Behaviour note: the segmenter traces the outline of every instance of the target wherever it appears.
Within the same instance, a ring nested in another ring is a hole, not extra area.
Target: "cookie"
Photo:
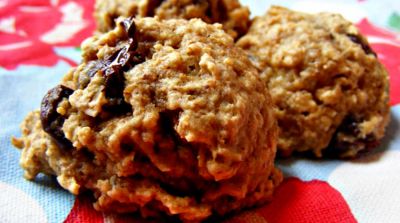
[[[326,155],[338,156],[343,158],[352,157],[376,147],[384,135],[385,128],[389,120],[388,74],[365,38],[353,24],[337,14],[328,13],[308,14],[289,10],[285,8],[274,6],[263,16],[255,19],[247,34],[238,41],[237,45],[244,49],[253,63],[258,68],[261,77],[267,84],[276,107],[275,111],[280,129],[280,135],[278,143],[278,152],[284,156],[297,152],[311,151],[318,157]]]
[[[97,22],[97,27],[100,32],[105,32],[111,30],[115,25],[115,21],[119,16],[128,17],[134,16],[139,17],[149,17],[156,16],[162,19],[180,18],[185,19],[199,18],[208,23],[219,23],[223,24],[224,30],[234,38],[238,38],[246,33],[250,22],[249,16],[250,12],[248,8],[241,5],[238,0],[164,0],[97,0],[95,6],[95,18]]]
[[[21,164],[28,179],[34,179],[38,173],[55,175],[60,185],[75,195],[87,190],[92,191],[96,199],[94,206],[99,211],[124,213],[136,212],[145,217],[165,218],[170,217],[180,218],[183,222],[199,222],[213,215],[217,216],[262,203],[270,199],[274,189],[282,181],[282,174],[274,166],[278,128],[273,113],[273,104],[267,89],[243,51],[235,46],[232,38],[224,32],[219,24],[209,25],[199,19],[162,21],[152,18],[118,20],[115,30],[91,38],[82,43],[83,59],[81,64],[66,74],[60,84],[50,90],[43,98],[40,111],[31,112],[22,124],[22,138],[13,140],[14,145],[22,148]]]

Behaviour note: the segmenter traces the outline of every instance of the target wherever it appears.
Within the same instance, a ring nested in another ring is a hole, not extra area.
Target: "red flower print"
[[[78,46],[87,37],[92,34],[95,25],[92,17],[94,0],[37,0],[33,1],[29,0],[15,0],[11,1],[0,1],[0,66],[9,69],[13,69],[21,64],[28,65],[38,65],[51,66],[57,63],[60,59],[72,63],[68,59],[58,56],[54,51],[53,47],[74,46]]]
[[[302,181],[296,178],[288,178],[277,188],[273,200],[265,206],[252,211],[245,212],[223,223],[271,222],[276,223],[317,223],[321,222],[328,223],[338,223],[340,222],[353,223],[357,222],[345,200],[339,192],[333,188],[326,182],[315,180],[307,182]]]
[[[82,222],[91,223],[103,223],[103,216],[101,212],[99,212],[95,211],[91,202],[90,196],[86,195],[79,195],[81,196],[76,197],[75,202],[71,211],[64,222],[65,223],[78,223]]]
[[[222,223],[241,223],[256,222],[263,223],[267,222],[282,223],[310,223],[315,222],[336,223],[340,222],[353,223],[357,222],[351,212],[346,202],[340,193],[325,182],[316,180],[305,182],[295,178],[287,178],[276,190],[273,200],[268,204],[260,208],[243,212],[238,215],[224,221]],[[111,222],[124,223],[130,222],[139,223],[147,222],[142,219],[126,216],[106,216],[102,219],[102,214],[94,210],[91,204],[88,200],[90,198],[83,196],[79,196],[76,200],[74,206],[65,223],[76,223],[80,222],[95,223]]]

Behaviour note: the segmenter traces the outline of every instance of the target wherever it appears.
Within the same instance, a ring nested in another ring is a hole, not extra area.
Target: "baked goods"
[[[368,43],[355,26],[338,14],[322,13],[314,15],[292,11],[285,8],[274,6],[265,15],[255,19],[247,34],[238,41],[237,45],[243,48],[248,54],[254,65],[259,69],[261,77],[267,84],[276,107],[275,111],[280,129],[280,137],[278,143],[278,151],[283,155],[288,155],[295,151],[311,151],[318,157],[328,154],[343,157],[353,157],[360,153],[376,147],[384,134],[385,127],[389,121],[388,78],[387,73]]]
[[[233,39],[224,32],[219,24],[209,25],[198,19],[161,21],[153,18],[119,20],[115,29],[107,33],[90,38],[82,44],[83,59],[81,64],[66,74],[60,84],[48,92],[43,99],[40,111],[31,112],[22,124],[22,138],[13,140],[14,145],[22,149],[21,164],[28,179],[34,179],[39,172],[56,176],[61,186],[75,195],[87,189],[93,191],[96,199],[95,208],[102,211],[124,212],[140,212],[143,217],[178,217],[185,222],[199,222],[213,214],[219,215],[265,202],[270,198],[274,189],[282,181],[282,174],[274,167],[277,133],[277,127],[272,108],[272,102],[264,83],[260,80],[256,70],[241,50],[235,47]]]
[[[156,16],[162,19],[180,18],[185,19],[199,18],[208,23],[219,23],[223,24],[224,30],[234,38],[240,37],[246,33],[250,23],[249,14],[250,16],[249,8],[241,6],[238,0],[97,0],[95,7],[95,18],[97,22],[98,31],[105,32],[111,30],[115,25],[115,21],[119,16],[128,17],[134,16],[139,17],[149,17]]]

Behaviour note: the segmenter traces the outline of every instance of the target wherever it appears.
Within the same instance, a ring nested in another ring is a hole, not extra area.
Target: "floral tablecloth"
[[[38,107],[42,97],[48,89],[55,85],[67,70],[79,62],[80,54],[79,43],[93,33],[95,25],[92,17],[93,9],[93,0],[0,0],[0,196],[0,222],[66,222],[70,223],[81,222],[144,222],[139,219],[133,219],[104,215],[94,211],[89,200],[85,196],[75,197],[60,188],[54,179],[46,176],[39,176],[35,182],[26,181],[18,163],[20,152],[10,145],[10,136],[19,136],[19,124],[28,112]],[[325,11],[339,12],[355,23],[368,38],[379,57],[390,73],[391,87],[391,122],[381,146],[366,157],[354,161],[293,159],[279,160],[278,164],[285,174],[285,180],[278,189],[272,202],[260,208],[240,213],[226,220],[225,223],[304,222],[400,222],[400,163],[400,1],[388,0],[352,0],[319,1],[313,0],[275,0],[269,1],[250,0],[241,2],[250,7],[254,15],[262,15],[271,4],[283,5],[293,9],[310,12]]]

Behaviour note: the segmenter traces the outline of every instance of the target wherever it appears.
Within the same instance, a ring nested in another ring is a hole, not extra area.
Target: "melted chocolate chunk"
[[[52,137],[60,148],[67,149],[72,147],[71,142],[67,139],[66,139],[64,134],[62,130],[62,126],[65,120],[65,117],[61,116],[57,111],[58,104],[65,98],[67,99],[73,92],[73,90],[62,85],[59,85],[49,90],[42,100],[40,112],[40,117],[43,129],[47,133]]]
[[[352,34],[347,34],[348,38],[353,42],[357,44],[359,44],[366,54],[373,54],[376,58],[376,54],[369,45],[362,40],[360,36]]]

